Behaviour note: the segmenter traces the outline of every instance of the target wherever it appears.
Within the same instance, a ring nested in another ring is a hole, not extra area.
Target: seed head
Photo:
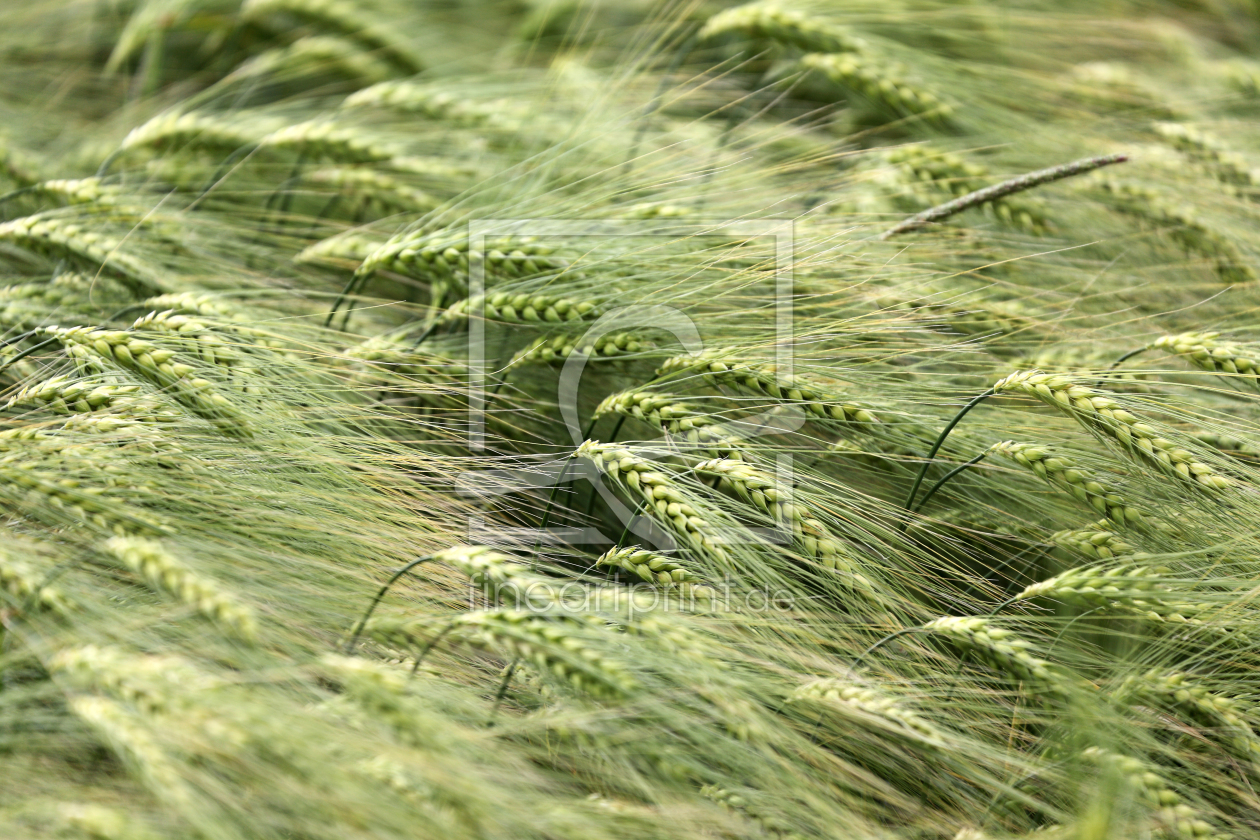
[[[1075,419],[1085,427],[1120,443],[1125,451],[1136,453],[1149,463],[1203,491],[1219,491],[1231,486],[1231,482],[1207,464],[1200,461],[1190,452],[1161,436],[1155,428],[1124,408],[1110,396],[1075,382],[1069,377],[1032,371],[1021,371],[1009,375],[994,384],[994,392],[1015,391],[1035,397],[1057,408]]]

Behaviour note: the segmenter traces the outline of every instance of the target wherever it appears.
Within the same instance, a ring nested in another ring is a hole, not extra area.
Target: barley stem
[[[506,670],[503,678],[496,692],[494,703],[492,707],[487,727],[492,727],[494,724],[494,719],[497,712],[505,697],[517,667],[521,661],[519,657],[516,657]]]
[[[885,636],[873,644],[855,658],[850,666],[851,670],[856,670],[860,667],[864,660],[884,645],[902,636],[916,633],[929,632],[926,628],[919,626],[914,627],[903,628]]]
[[[30,356],[36,352],[53,343],[57,342],[58,338],[52,338],[36,344],[16,354],[11,358],[5,360],[3,364],[0,364],[0,373],[8,368]]]
[[[1104,372],[1104,376],[1114,370],[1120,365],[1126,361],[1150,349],[1150,345],[1127,352],[1113,362]],[[1100,378],[1098,384],[1100,388],[1105,382],[1104,378]]]
[[[987,451],[956,467],[944,476],[926,492],[922,499],[915,505],[912,512],[916,512],[926,505],[933,495],[954,477],[968,468],[982,461],[989,454]]]
[[[619,415],[615,425],[609,436],[608,443],[615,443],[620,430],[628,415]],[[595,502],[598,495],[593,484],[592,486],[592,491],[585,510],[585,518],[589,521],[593,511]],[[592,431],[593,429],[593,423],[601,416],[598,411],[592,419]],[[621,538],[624,539],[625,535],[624,533]],[[589,440],[589,431],[587,437]],[[627,525],[627,533],[629,526]]]
[[[922,466],[903,505],[906,510],[911,510],[919,488],[938,451],[954,428],[971,410],[982,402],[995,394],[995,390],[990,388],[967,403],[954,417],[942,431],[926,455]]]
[[[894,236],[919,229],[931,223],[939,221],[976,206],[997,200],[1011,194],[1033,188],[1043,184],[1084,173],[1106,166],[1127,161],[1130,156],[1122,153],[1089,158],[1029,173],[987,188],[978,190],[908,218],[878,236],[878,240],[886,240]]]
[[[538,530],[542,531],[546,529],[557,496],[570,467],[578,456],[574,453],[567,458],[558,476],[548,499],[547,505],[541,518]],[[592,418],[582,436],[584,441],[588,441],[599,418]]]
[[[345,654],[350,655],[353,651],[364,628],[374,610],[390,589],[398,580],[417,566],[435,559],[434,555],[427,555],[414,560],[397,570],[376,594],[369,606],[355,627],[345,648]]]

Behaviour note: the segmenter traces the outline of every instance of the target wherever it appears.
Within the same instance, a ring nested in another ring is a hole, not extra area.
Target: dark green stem
[[[390,589],[398,580],[417,566],[435,559],[432,555],[417,558],[395,572],[386,584],[382,586],[357,624],[345,649],[347,655],[351,654],[373,611]]]
[[[942,431],[926,456],[922,467],[917,475],[909,494],[903,506],[907,510],[913,510],[912,506],[920,486],[937,453],[950,433],[966,415],[970,411],[986,399],[994,395],[995,390],[991,388],[974,398],[962,408]]]
[[[939,490],[955,476],[984,459],[988,453],[987,451],[953,469],[932,486],[924,495],[914,507],[915,512],[921,509],[932,497]]]
[[[23,187],[13,190],[3,195],[0,195],[0,204],[6,203],[13,199],[35,191],[41,186],[37,184]]]
[[[415,350],[416,349],[435,332],[440,322],[436,319],[430,323],[413,343],[411,349]]]
[[[0,347],[7,346],[21,342],[33,337],[37,334],[37,330],[32,330],[18,335],[12,338],[0,341]]]
[[[277,222],[278,227],[283,225],[283,217],[288,211],[293,199],[293,190],[301,181],[301,171],[306,159],[305,152],[298,157],[289,178],[278,187],[268,202],[268,209],[276,197],[280,197]]]
[[[411,677],[414,677],[426,657],[437,645],[447,635],[455,628],[455,623],[451,622],[422,648],[417,657],[411,672]]]
[[[589,521],[598,494],[592,485],[592,493],[589,499],[585,512],[585,519]],[[611,433],[607,442],[611,443],[615,442],[618,434],[626,418],[623,414],[618,419],[617,423]]]
[[[28,357],[43,348],[58,341],[56,338],[50,338],[20,352],[10,359],[5,360],[4,364],[0,364],[0,372],[2,372],[18,362]]]
[[[510,684],[520,660],[518,657],[509,666],[506,671],[503,679],[496,693],[495,700],[491,712],[490,720],[486,726],[493,726],[494,722],[494,718],[501,704],[505,697]]]
[[[615,548],[620,548],[624,547],[625,542],[634,520],[642,511],[646,509],[648,503],[646,500],[642,500],[627,522],[620,536],[615,544]]]
[[[141,312],[148,307],[143,303],[138,303],[129,305],[118,310],[108,318],[108,321],[115,321],[132,312]]]
[[[335,300],[329,312],[323,325],[325,328],[329,328],[333,320],[340,309],[341,305],[351,296],[356,293],[360,285],[366,282],[367,276],[356,271],[351,277]]]
[[[997,605],[988,613],[987,617],[991,618],[1007,607],[1021,600],[1023,596],[1019,595],[1015,595],[1002,602]]]
[[[887,643],[892,641],[902,636],[912,634],[918,632],[928,632],[922,627],[914,627],[910,628],[904,628],[882,638],[872,645],[855,659],[851,665],[851,669],[856,670],[866,658]]]
[[[96,173],[95,177],[100,178],[104,177],[117,158],[123,154],[124,150],[120,148],[111,153],[101,164]]]
[[[1148,345],[1128,352],[1123,355],[1113,362],[1104,372],[1104,377],[1126,361],[1152,348]],[[1100,378],[1097,384],[1101,387],[1105,382],[1105,378]]]
[[[547,526],[554,503],[564,479],[567,475],[574,456],[570,456],[561,471],[550,495],[539,526],[540,531],[544,530]],[[593,419],[583,433],[583,440],[589,440],[597,420]]]
[[[257,149],[257,144],[250,143],[240,147],[231,153],[219,166],[209,181],[205,185],[192,205],[197,205],[219,182],[225,175],[229,167],[245,156]],[[97,173],[99,178],[105,169],[103,164],[102,171]]]

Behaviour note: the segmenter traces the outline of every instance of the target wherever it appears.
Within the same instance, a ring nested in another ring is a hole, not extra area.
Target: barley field
[[[1125,840],[1260,839],[1260,7],[1252,0],[784,0],[4,0],[0,16],[0,838],[123,840],[673,840]]]

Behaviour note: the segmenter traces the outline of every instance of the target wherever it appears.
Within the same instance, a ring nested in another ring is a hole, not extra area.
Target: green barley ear
[[[1016,301],[985,301],[981,304],[962,303],[951,300],[954,296],[907,294],[896,291],[881,290],[871,302],[882,310],[912,314],[919,320],[935,324],[939,321],[942,327],[961,334],[990,337],[1013,335],[1036,329],[1037,321]]]
[[[708,413],[674,395],[632,389],[606,397],[594,410],[592,420],[612,412],[625,417],[633,417],[658,427],[680,443],[726,457],[739,458],[746,443],[740,433],[742,424],[722,416]]]
[[[400,235],[383,244],[365,260],[358,272],[366,277],[379,270],[385,269],[420,279],[444,283],[457,290],[466,291],[469,264],[483,264],[487,280],[522,279],[568,268],[568,261],[551,255],[551,248],[523,238],[489,241],[485,251],[471,250],[466,237],[453,231],[436,233],[424,232]]]
[[[1087,107],[1110,113],[1130,111],[1140,113],[1144,119],[1178,120],[1187,118],[1185,113],[1171,103],[1165,95],[1150,84],[1148,78],[1125,61],[1088,61],[1074,66],[1068,78],[1065,93]]]
[[[361,658],[326,654],[319,660],[318,669],[341,685],[346,693],[375,719],[385,724],[407,745],[432,749],[444,743],[443,725],[425,712],[429,711],[416,695],[415,686],[409,680],[405,670]]]
[[[773,363],[741,362],[728,351],[707,351],[701,354],[678,356],[665,362],[657,371],[657,378],[676,377],[687,374],[698,375],[714,386],[726,385],[744,393],[761,396],[799,406],[815,418],[851,424],[859,428],[867,428],[879,423],[879,418],[871,412],[824,385],[799,376],[781,374]]]
[[[63,260],[92,273],[105,272],[138,294],[152,295],[162,290],[159,272],[128,252],[121,239],[97,231],[77,218],[60,215],[54,212],[31,215],[0,224],[0,241],[7,242],[53,260]]]
[[[943,193],[959,197],[973,191],[981,185],[980,179],[988,174],[988,169],[961,156],[925,144],[914,144],[894,147],[882,153],[880,159],[895,168],[894,182],[916,192],[915,198],[917,202],[931,204]],[[933,192],[920,194],[916,191],[929,188]]]
[[[1201,164],[1218,180],[1225,184],[1247,188],[1260,186],[1252,169],[1243,157],[1229,150],[1220,139],[1210,134],[1182,124],[1165,122],[1155,124],[1155,130],[1165,142],[1184,153],[1191,159]]]
[[[739,460],[715,459],[698,464],[695,468],[697,473],[718,477],[718,489],[728,490],[773,518],[776,523],[785,524],[791,529],[795,540],[809,558],[816,560],[826,568],[835,571],[861,592],[874,595],[874,586],[863,573],[864,561],[828,528],[806,504],[772,474]]]
[[[1203,625],[1198,616],[1207,605],[1186,602],[1187,592],[1177,592],[1167,581],[1169,570],[1164,567],[1153,567],[1127,563],[1104,568],[1088,567],[1073,569],[1027,587],[1010,600],[1015,601],[1042,597],[1074,604],[1086,610],[1118,611],[1152,621],[1165,623]]]
[[[919,229],[931,223],[943,220],[971,208],[982,206],[1001,199],[1008,195],[1030,189],[1043,184],[1091,171],[1100,167],[1127,161],[1127,154],[1112,154],[1077,161],[1029,173],[992,186],[979,189],[914,215],[881,234],[878,238],[884,240],[905,232]]]
[[[1231,457],[1246,461],[1260,461],[1260,444],[1228,434],[1204,429],[1188,429],[1187,433],[1190,437]]]
[[[1049,483],[1085,504],[1112,522],[1123,527],[1141,526],[1148,523],[1149,516],[1128,502],[1125,497],[1077,466],[1069,459],[1056,453],[1049,447],[1006,441],[992,446],[992,451],[1027,467]]]
[[[104,544],[105,551],[126,568],[141,576],[153,590],[171,595],[207,618],[211,619],[242,640],[253,641],[257,635],[257,620],[252,610],[216,584],[190,570],[158,541],[134,537],[115,537]]]
[[[180,292],[156,296],[142,301],[142,307],[152,312],[162,312],[171,311],[186,315],[209,316],[230,321],[244,321],[249,319],[248,313],[230,299],[213,293],[195,292]]]
[[[245,21],[281,32],[290,30],[294,20],[318,26],[322,31],[340,34],[390,62],[400,74],[416,74],[425,69],[424,64],[415,53],[396,38],[392,29],[385,21],[372,21],[362,6],[345,0],[246,0],[241,7],[241,15]]]
[[[366,87],[346,97],[340,107],[347,110],[372,108],[392,110],[405,114],[412,114],[466,128],[505,125],[504,119],[511,110],[510,104],[505,101],[490,103],[477,102],[462,97],[438,85],[418,83],[410,80],[390,80]]]
[[[1240,381],[1254,389],[1260,390],[1260,348],[1227,341],[1218,340],[1218,333],[1183,333],[1185,334],[1163,336],[1157,339],[1152,346],[1183,357],[1198,367],[1207,371],[1233,375]]]
[[[635,690],[638,684],[622,663],[607,656],[592,643],[608,633],[602,621],[580,613],[559,612],[541,613],[525,610],[493,609],[465,613],[448,622],[443,629],[435,629],[432,622],[422,619],[374,618],[365,625],[364,632],[381,643],[405,649],[427,651],[445,636],[493,652],[502,652],[525,661],[546,673],[553,674],[580,691],[599,697],[622,696]]]
[[[423,190],[410,186],[400,177],[374,168],[328,167],[313,171],[304,178],[312,184],[331,189],[354,202],[360,207],[378,215],[388,215],[405,212],[426,212],[438,206],[439,200]],[[362,260],[371,250],[365,250]]]
[[[224,84],[230,81],[252,81],[261,76],[274,75],[280,78],[288,78],[305,74],[326,76],[332,72],[361,84],[372,84],[392,78],[398,72],[389,63],[365,52],[351,40],[334,36],[306,36],[287,46],[266,50],[238,66],[234,71],[223,79]]]
[[[318,241],[308,246],[292,257],[297,264],[306,264],[326,265],[355,271],[385,243],[380,237],[354,230],[350,230]]]
[[[32,193],[42,198],[54,199],[65,204],[109,204],[119,202],[125,193],[120,187],[105,184],[99,177],[76,179],[58,179],[41,182],[29,188]]]
[[[378,271],[390,271],[428,283],[431,307],[443,306],[449,292],[462,296],[468,293],[469,266],[480,266],[488,283],[525,279],[569,269],[569,260],[550,256],[552,249],[521,237],[486,241],[482,250],[472,248],[466,234],[455,229],[434,232],[428,229],[396,235],[371,252],[362,262],[334,304],[325,324],[329,325],[347,297],[357,293]]]
[[[1082,758],[1093,764],[1111,767],[1123,775],[1127,783],[1139,791],[1144,801],[1154,812],[1155,819],[1165,836],[1179,840],[1228,840],[1227,835],[1221,834],[1194,809],[1183,802],[1183,797],[1150,765],[1139,759],[1096,747],[1090,747],[1082,753]]]
[[[961,198],[984,188],[986,183],[992,179],[987,169],[960,156],[924,145],[918,144],[893,148],[882,157],[894,167],[897,174],[889,188],[896,188],[899,194],[908,194],[910,201],[902,202],[910,206],[905,208],[919,211],[940,204],[943,197]],[[1031,202],[1018,199],[1000,198],[985,202],[981,205],[1003,221],[1033,233],[1045,233],[1051,226],[1044,209]]]
[[[840,678],[827,678],[809,682],[795,689],[791,696],[792,700],[822,707],[866,725],[876,724],[882,731],[911,740],[923,746],[941,749],[946,747],[946,738],[943,732],[923,716],[868,685]]]
[[[146,330],[189,339],[187,346],[204,362],[230,370],[242,364],[240,353],[214,331],[209,324],[171,310],[159,312],[155,311],[136,320],[130,328],[134,331]]]
[[[45,611],[64,614],[70,610],[70,604],[59,588],[48,582],[51,569],[45,569],[18,555],[13,546],[22,546],[21,542],[14,543],[12,534],[6,533],[5,538],[9,546],[0,547],[0,590],[7,594],[10,607],[18,609],[32,608],[37,611]]]
[[[533,573],[516,558],[483,546],[457,546],[432,554],[433,560],[446,563],[460,570],[492,604],[538,610],[559,605],[562,599],[561,591],[555,579]]]
[[[1155,380],[1154,375],[1146,372],[1120,369],[1109,353],[1100,353],[1096,349],[1084,347],[1061,347],[1046,350],[1011,360],[1013,365],[1021,369],[1036,369],[1043,372],[1069,375],[1075,372],[1106,368],[1106,382],[1111,387],[1123,386],[1128,391],[1143,393],[1153,391],[1147,383]],[[1143,348],[1131,355],[1136,355],[1150,348]]]
[[[948,126],[954,121],[955,107],[936,92],[912,80],[898,63],[869,52],[852,52],[839,54],[809,53],[799,61],[799,68],[807,74],[822,80],[842,90],[853,91],[866,99],[871,105],[896,117],[918,117],[937,125]]]
[[[451,305],[439,319],[443,324],[456,323],[478,315],[488,320],[511,324],[555,324],[597,319],[602,313],[602,308],[597,302],[589,300],[576,300],[565,296],[503,292],[495,292],[458,301]]]
[[[132,399],[140,390],[140,385],[93,385],[70,375],[60,375],[55,377],[23,387],[2,406],[6,409],[26,405],[44,406],[58,414],[101,412],[111,414],[127,412],[129,404],[134,405],[140,401]]]
[[[645,582],[668,587],[677,586],[685,590],[692,590],[702,598],[709,590],[703,586],[704,579],[700,574],[670,558],[636,546],[621,548],[613,548],[596,558],[594,565],[598,567],[608,567],[626,572]]]
[[[66,516],[82,525],[121,535],[163,535],[172,532],[168,524],[131,504],[126,493],[115,493],[116,488],[107,484],[89,485],[76,478],[66,478],[62,472],[43,468],[38,460],[24,462],[9,458],[7,464],[0,460],[0,486],[12,507],[34,520],[57,525],[64,524]],[[32,437],[16,436],[12,440],[39,440]]]
[[[1156,467],[1185,481],[1190,486],[1207,492],[1219,491],[1233,486],[1232,482],[1209,465],[1199,460],[1190,452],[1161,436],[1158,430],[1138,416],[1121,407],[1117,401],[1103,392],[1081,385],[1069,377],[1032,371],[1021,371],[1009,375],[998,381],[992,389],[997,393],[1015,391],[1035,397],[1062,411],[1088,429],[1120,443],[1124,451],[1137,454]]]
[[[1185,673],[1153,670],[1127,678],[1117,691],[1117,698],[1129,703],[1144,703],[1173,710],[1190,717],[1193,722],[1227,743],[1234,755],[1251,765],[1253,775],[1260,771],[1260,741],[1246,718],[1254,716],[1254,708],[1234,698],[1212,692]]]
[[[1246,283],[1260,279],[1250,260],[1233,239],[1220,232],[1182,206],[1173,204],[1163,195],[1156,191],[1133,185],[1110,181],[1102,181],[1102,188],[1111,200],[1109,206],[1121,213],[1143,222],[1168,228],[1168,236],[1180,245],[1186,252],[1203,256],[1212,262],[1216,271],[1222,280],[1233,283]]]
[[[776,3],[755,2],[725,10],[710,17],[696,35],[698,42],[703,43],[716,40],[731,34],[743,35],[749,38],[774,41],[796,47],[807,52],[830,53],[856,52],[867,48],[867,43],[843,27],[828,24],[811,18],[800,12],[783,8]]]
[[[422,806],[431,805],[434,798],[433,787],[420,778],[407,766],[383,756],[377,756],[357,762],[352,769],[383,785],[404,798]]]
[[[656,344],[635,330],[607,333],[594,340],[581,336],[560,335],[538,339],[516,353],[507,365],[509,369],[520,365],[537,364],[562,364],[572,356],[582,356],[592,360],[612,360],[656,351]]]
[[[466,387],[468,368],[466,362],[428,353],[414,347],[397,336],[381,335],[366,340],[343,351],[338,358],[356,366],[368,365],[374,368],[416,378],[431,386],[442,387]]]
[[[175,351],[162,348],[127,331],[99,329],[87,327],[48,327],[39,332],[62,343],[71,357],[90,369],[102,369],[108,361],[155,383],[168,391],[174,398],[211,422],[225,434],[241,437],[251,437],[253,432],[246,420],[229,399],[215,389],[209,381],[195,375],[195,368],[178,361]]]
[[[723,545],[724,541],[714,511],[698,509],[699,502],[683,491],[661,466],[645,459],[623,446],[587,441],[578,448],[575,456],[591,461],[599,471],[647,504],[647,512],[695,551],[710,556],[723,568],[731,568],[731,558]]]
[[[458,622],[462,638],[475,644],[502,649],[560,677],[582,691],[598,696],[627,694],[637,689],[637,682],[620,662],[607,656],[587,641],[592,630],[602,634],[601,626],[566,614],[557,618],[519,612],[490,611],[470,614]]]
[[[1133,554],[1136,549],[1116,534],[1108,530],[1096,529],[1063,530],[1050,536],[1050,541],[1061,547],[1081,554],[1096,560],[1108,560],[1114,558],[1123,558]]]
[[[48,666],[51,672],[64,680],[77,691],[105,694],[146,714],[178,711],[195,693],[212,689],[220,685],[220,681],[200,671],[179,657],[131,654],[115,647],[88,645],[60,651],[49,660]]]
[[[177,809],[188,809],[194,801],[194,793],[183,777],[180,766],[175,759],[155,738],[139,716],[130,713],[119,703],[94,695],[71,697],[68,703],[70,710],[92,729],[137,776],[150,791]]]
[[[122,141],[119,149],[126,151],[150,148],[158,149],[203,150],[228,154],[256,145],[261,137],[278,127],[275,121],[260,118],[256,113],[244,118],[176,110],[159,115],[132,130]]]
[[[175,454],[183,451],[175,439],[165,434],[159,424],[177,422],[182,419],[178,413],[161,411],[144,411],[133,414],[129,412],[118,414],[76,414],[66,419],[60,430],[66,432],[83,432],[94,435],[112,436],[116,439],[121,438],[152,451],[160,451]]]
[[[1031,644],[1008,630],[995,626],[987,618],[946,616],[929,622],[922,627],[924,631],[947,638],[961,650],[972,654],[995,669],[1024,684],[1027,690],[1034,695],[1045,694],[1060,698],[1082,691],[1092,692],[1092,685],[1033,654]]]
[[[701,788],[700,794],[751,820],[768,836],[781,840],[804,840],[804,836],[792,830],[787,822],[752,803],[745,796],[714,785],[708,785]]]
[[[397,149],[375,141],[373,135],[342,127],[327,119],[317,119],[282,127],[258,139],[259,149],[278,149],[298,153],[311,159],[346,164],[378,163],[391,160],[399,153]]]
[[[89,298],[96,296],[103,300],[123,302],[130,299],[130,293],[115,280],[105,277],[90,278],[68,271],[49,282],[23,283],[0,287],[0,323],[23,329],[32,329],[42,325],[52,311],[80,314],[89,317],[96,314],[94,308],[89,305]]]

